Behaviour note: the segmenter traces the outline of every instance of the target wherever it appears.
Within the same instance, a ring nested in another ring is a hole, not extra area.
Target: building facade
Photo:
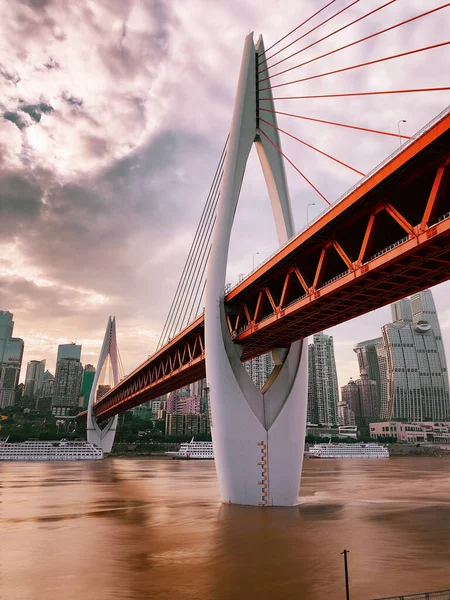
[[[82,380],[82,386],[81,393],[83,397],[83,405],[86,410],[87,408],[89,399],[95,376],[95,368],[92,364],[87,364],[84,368]]]
[[[381,408],[381,396],[382,398],[380,367],[379,359],[377,351],[377,344],[382,343],[382,337],[364,341],[357,344],[354,349],[357,356],[360,375],[367,375],[369,379],[376,382],[377,398],[380,411]]]
[[[24,348],[24,343],[22,339],[12,337],[14,325],[13,314],[8,311],[0,311],[0,408],[10,406],[14,404],[15,396],[19,380]]]
[[[166,410],[168,414],[200,414],[200,396],[180,396],[175,392],[168,394],[166,406]]]
[[[313,350],[308,350],[311,361],[309,368],[309,377],[312,383],[308,388],[308,392],[311,392],[311,397],[308,397],[308,405],[312,405],[309,411],[311,417],[313,411],[317,410],[317,415],[318,423],[329,426],[334,425],[338,423],[338,405],[339,399],[338,384],[334,350],[333,337],[325,334],[321,332],[313,336]]]
[[[83,368],[79,359],[75,358],[62,358],[57,362],[54,385],[54,393],[52,403],[52,409],[55,414],[68,414],[78,408],[81,392]],[[66,409],[64,411],[56,410],[62,408]]]
[[[441,356],[435,334],[430,325],[423,321],[416,324],[398,322],[386,325],[382,329],[383,337],[387,360],[387,391],[388,399],[387,414],[390,419],[402,419],[408,421],[440,420],[444,421],[450,418],[448,389],[446,383],[446,373],[441,361]]]
[[[32,360],[28,362],[26,371],[25,382],[24,395],[30,397],[38,397],[41,392],[44,380],[45,364],[45,360]]]
[[[370,434],[372,439],[382,439],[387,437],[394,438],[400,442],[415,443],[426,442],[430,443],[437,442],[450,444],[450,422],[411,422],[385,421],[385,422],[370,423]]]
[[[166,426],[165,431],[166,435],[182,436],[187,435],[210,435],[210,428],[209,419],[207,414],[182,414],[166,413]]]
[[[252,379],[256,387],[261,390],[264,386],[272,373],[274,367],[274,363],[271,352],[250,360],[245,363],[245,369]]]

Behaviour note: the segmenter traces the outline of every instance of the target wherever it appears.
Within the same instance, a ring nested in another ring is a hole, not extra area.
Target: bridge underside
[[[357,187],[228,294],[225,299],[228,324],[233,341],[243,346],[242,361],[247,360],[277,347],[287,346],[297,340],[366,313],[425,288],[450,279],[450,115],[447,114]],[[102,420],[206,376],[202,317],[200,317],[106,395],[95,406],[96,418]]]

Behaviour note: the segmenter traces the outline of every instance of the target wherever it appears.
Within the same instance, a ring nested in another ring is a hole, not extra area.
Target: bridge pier
[[[117,347],[115,318],[109,317],[95,375],[89,399],[87,414],[87,438],[88,442],[95,444],[103,449],[104,454],[108,454],[111,452],[115,437],[118,419],[118,415],[113,416],[104,423],[99,424],[96,419],[94,413],[94,409],[95,397],[99,378],[106,359],[110,355],[113,375],[113,382],[114,386],[118,384],[119,380]]]
[[[224,303],[224,291],[230,236],[242,181],[251,146],[255,143],[267,186],[280,245],[286,243],[295,233],[283,161],[279,152],[267,139],[259,136],[259,93],[258,56],[264,52],[262,37],[255,45],[252,34],[246,37],[234,109],[208,268],[205,304],[205,330],[206,370],[210,393],[213,442],[221,497],[224,502],[261,506],[292,506],[297,504],[306,427],[308,359],[307,350],[302,341],[292,344],[290,348],[272,350],[276,366],[269,380],[261,391],[256,388],[241,362],[241,349],[232,343],[226,322]],[[273,110],[270,88],[264,91],[265,108]],[[276,114],[267,111],[264,118],[276,126]],[[274,129],[271,137],[274,144],[281,148],[278,132]]]

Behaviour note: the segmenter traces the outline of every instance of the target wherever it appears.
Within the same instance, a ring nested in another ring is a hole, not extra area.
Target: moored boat
[[[191,459],[203,460],[208,459],[214,459],[214,454],[212,442],[199,441],[195,442],[193,437],[190,442],[182,443],[178,451],[176,452],[166,452],[167,455],[174,459],[188,460]]]
[[[48,441],[30,440],[23,442],[12,443],[7,441],[0,441],[0,461],[65,461],[98,460],[103,459],[103,450],[94,444],[84,441],[71,441],[63,439],[58,441]]]
[[[321,443],[310,446],[309,453],[310,458],[343,459],[382,459],[389,458],[389,452],[386,446],[375,443]]]

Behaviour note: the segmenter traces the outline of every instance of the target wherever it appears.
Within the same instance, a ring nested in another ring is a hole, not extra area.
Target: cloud
[[[119,344],[127,370],[137,365],[155,347],[192,239],[229,126],[244,37],[251,30],[264,32],[267,48],[317,8],[313,0],[301,4],[284,3],[282,11],[261,11],[258,1],[217,3],[121,0],[69,3],[59,0],[30,0],[9,4],[0,25],[5,51],[0,51],[0,228],[3,265],[0,275],[0,308],[15,312],[16,334],[26,337],[26,360],[42,356],[40,342],[51,367],[59,340],[86,340],[83,360],[95,361],[95,338],[100,343],[108,314],[117,314]],[[403,133],[412,134],[447,105],[445,96],[439,94],[279,102],[278,110],[396,132],[398,119],[407,119]],[[403,59],[276,89],[280,96],[445,85],[447,54],[435,51]],[[258,262],[277,248],[277,242],[264,182],[256,156],[252,155],[243,184],[230,251],[228,281],[251,269],[254,252]],[[448,11],[444,11],[276,78],[281,83],[446,39],[448,28]],[[398,140],[282,117],[279,125],[365,173],[397,147]],[[280,69],[308,60],[436,5],[415,0],[400,7],[398,2],[280,65]],[[286,153],[332,201],[357,181],[355,174],[291,140],[282,139]],[[310,219],[326,206],[289,166],[287,170],[297,230],[306,224],[306,205],[312,202]],[[345,324],[336,329],[337,354],[344,380],[357,373],[352,345],[357,342],[354,325]],[[376,0],[368,0],[362,9],[357,5],[292,46],[293,51],[333,31],[377,6]],[[358,337],[375,338],[387,312],[358,320]],[[448,288],[443,285],[435,293],[439,302]],[[322,18],[336,11],[330,7]]]

